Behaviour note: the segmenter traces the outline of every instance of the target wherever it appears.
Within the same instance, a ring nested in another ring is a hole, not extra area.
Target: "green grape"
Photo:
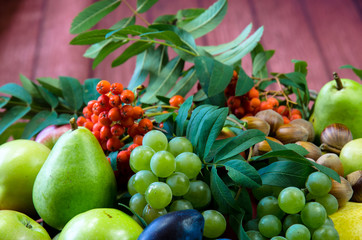
[[[202,213],[205,221],[203,235],[204,236],[208,238],[216,238],[222,235],[226,229],[226,221],[223,215],[219,212],[215,210],[207,210],[203,212]]]
[[[184,152],[193,152],[193,147],[191,143],[187,138],[183,137],[176,137],[172,139],[171,139],[168,144],[168,148],[167,150],[173,154],[176,157],[180,154]]]
[[[137,172],[141,170],[151,170],[150,165],[150,161],[155,152],[151,147],[142,145],[135,148],[131,153],[129,162],[131,167],[133,171]]]
[[[145,197],[141,194],[139,193],[135,193],[131,198],[129,202],[129,207],[134,211],[140,216],[141,216],[144,208],[147,204]]]
[[[301,212],[301,218],[303,223],[308,227],[314,229],[316,229],[323,225],[326,220],[327,216],[326,210],[325,209],[320,203],[316,202],[310,202],[305,205],[305,206]]]
[[[264,184],[260,187],[252,189],[252,192],[255,198],[260,201],[261,199],[265,197],[270,196],[278,197],[279,193],[284,189],[283,187],[267,185]]]
[[[287,239],[281,236],[276,236],[274,237],[273,237],[269,240],[287,240]]]
[[[337,212],[339,206],[338,204],[338,200],[331,194],[327,194],[321,197],[317,197],[315,200],[324,206],[325,210],[326,208],[327,215],[330,215],[336,212]]]
[[[198,180],[190,182],[190,188],[188,192],[183,196],[183,198],[189,201],[190,201],[194,208],[198,209],[206,206],[210,203],[211,199],[211,191],[209,186],[204,182],[200,180]]]
[[[285,212],[289,214],[293,214],[297,213],[301,211],[305,205],[305,197],[303,192],[299,189],[295,187],[287,187],[281,191],[278,197],[278,199],[279,207]]]
[[[322,226],[327,225],[334,227],[334,223],[332,219],[328,216],[326,219],[326,220]]]
[[[154,183],[150,184],[145,193],[145,197],[147,202],[151,207],[156,209],[160,209],[164,208],[169,205],[172,199],[172,191],[170,187],[165,183],[161,182],[152,182]]]
[[[306,198],[307,203],[308,202],[316,199],[316,196],[315,196],[309,192],[308,194],[307,192]]]
[[[144,146],[148,146],[150,147],[156,152],[160,151],[165,150],[168,148],[168,141],[166,135],[160,131],[156,130],[151,130],[145,134],[142,141],[142,145]]]
[[[133,181],[133,185],[135,189],[138,193],[144,194],[150,184],[154,182],[157,182],[158,180],[157,176],[154,175],[151,171],[147,170],[142,170],[136,173]]]
[[[165,208],[159,209],[155,209],[151,207],[151,206],[147,204],[144,209],[142,213],[142,217],[145,221],[148,225],[149,224],[155,219],[163,215],[167,214],[167,212]]]
[[[330,178],[325,174],[321,172],[312,172],[308,177],[306,183],[306,187],[310,193],[317,197],[326,195],[330,191],[332,186],[332,182]]]
[[[315,230],[312,237],[312,240],[339,240],[339,235],[337,231],[334,227],[327,225],[325,226],[323,226]]]
[[[287,231],[285,235],[288,240],[310,240],[311,236],[310,232],[307,227],[301,224],[295,224],[291,226],[290,226]]]
[[[259,230],[258,227],[259,218],[256,218],[252,219],[246,222],[244,229],[247,231],[252,230],[258,231]]]
[[[151,159],[150,163],[151,169],[154,174],[159,177],[165,178],[169,176],[175,171],[176,167],[176,162],[175,158],[170,152],[166,151],[160,151],[155,153]]]
[[[266,240],[266,239],[259,231],[253,230],[248,230],[250,231],[246,231],[246,233],[250,239],[251,240]]]
[[[179,172],[176,172],[174,173],[166,179],[166,182],[170,187],[174,196],[181,196],[185,195],[188,191],[190,187],[190,182],[187,176],[183,173]]]
[[[179,211],[189,209],[193,209],[193,207],[190,201],[182,199],[178,200],[173,201],[171,205],[170,206],[170,210],[168,211],[172,212],[175,211]]]
[[[266,215],[274,215],[278,217],[280,219],[282,219],[285,213],[281,210],[278,204],[278,200],[276,197],[272,196],[267,196],[260,200],[257,206],[257,216],[260,218]]]
[[[135,175],[136,174],[132,175],[128,181],[127,186],[128,193],[132,196],[137,193],[137,191],[134,187],[134,181]]]
[[[179,154],[176,158],[176,171],[184,173],[189,179],[193,179],[194,178],[198,175],[201,170],[202,166],[202,163],[200,159],[196,154],[188,152],[186,152]]]
[[[278,217],[277,217],[273,215],[266,215],[262,217],[259,222],[258,225],[259,230],[262,235],[268,238],[271,238],[278,235],[281,232],[282,226],[281,222]]]
[[[295,224],[302,224],[302,222],[300,214],[293,214],[286,216],[286,218],[284,219],[283,226],[283,231],[286,232],[289,227]]]

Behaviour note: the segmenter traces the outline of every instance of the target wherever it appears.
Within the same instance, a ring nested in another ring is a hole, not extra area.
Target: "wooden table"
[[[254,23],[253,31],[263,25],[265,29],[261,42],[266,49],[275,49],[276,53],[267,65],[271,71],[284,72],[293,72],[292,58],[309,62],[307,79],[310,88],[318,91],[324,83],[332,79],[332,72],[336,71],[343,77],[352,78],[359,81],[352,71],[347,69],[339,69],[341,65],[350,64],[362,69],[362,0],[229,0],[229,8],[224,20],[216,29],[205,37],[198,39],[197,43],[203,45],[214,45],[227,42],[235,38],[249,23]],[[109,57],[93,71],[91,67],[92,61],[82,56],[87,46],[70,46],[69,42],[74,36],[69,33],[70,25],[74,17],[83,9],[95,1],[91,0],[76,1],[72,0],[53,1],[41,0],[0,0],[0,85],[10,82],[20,83],[19,74],[23,74],[33,80],[39,77],[71,76],[83,81],[88,78],[98,77],[113,82],[121,82],[127,85],[134,69],[135,59],[132,59],[120,67],[111,68],[110,63],[120,52],[116,52]],[[148,12],[142,15],[149,21],[153,21],[159,14],[172,14],[182,8],[202,7],[206,8],[215,2],[214,0],[161,0]],[[96,26],[96,28],[104,28],[108,27],[120,19],[131,14],[124,3],[118,9]],[[243,66],[249,75],[251,65],[248,55],[243,62]],[[127,0],[131,5],[135,6],[136,0]]]

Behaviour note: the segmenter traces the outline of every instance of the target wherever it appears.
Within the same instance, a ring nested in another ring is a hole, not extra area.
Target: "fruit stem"
[[[69,122],[71,126],[72,130],[73,131],[77,129],[78,127],[78,126],[74,117],[72,118],[71,118]]]
[[[336,80],[337,85],[337,89],[339,90],[343,89],[343,85],[341,80],[339,76],[335,71],[333,74],[333,75],[335,82]]]

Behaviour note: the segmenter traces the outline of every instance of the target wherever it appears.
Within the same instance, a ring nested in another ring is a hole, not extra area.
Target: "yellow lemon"
[[[340,236],[340,240],[362,240],[362,203],[347,202],[347,204],[341,208],[335,213],[329,216],[334,221],[334,225]]]

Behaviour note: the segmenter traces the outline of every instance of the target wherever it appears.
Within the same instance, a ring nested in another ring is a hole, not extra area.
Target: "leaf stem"
[[[133,13],[135,15],[148,26],[151,25],[150,23],[137,12],[137,10],[136,10],[125,0],[123,0],[123,1],[126,5]]]
[[[179,109],[179,107],[176,107],[168,105],[164,105],[158,106],[160,105],[156,105],[154,106],[150,106],[142,109],[145,111],[153,109],[156,109],[160,107],[162,108],[175,109]]]
[[[226,119],[236,124],[240,129],[245,130],[246,130],[245,126],[239,123],[239,122],[232,118],[228,116],[227,117]]]
[[[151,39],[141,39],[135,38],[121,37],[113,36],[114,35],[110,36],[115,39],[124,40],[134,41],[145,42],[158,44],[166,46],[180,50],[193,56],[197,56],[199,55],[186,49],[172,44],[169,44],[165,42],[158,41]]]

